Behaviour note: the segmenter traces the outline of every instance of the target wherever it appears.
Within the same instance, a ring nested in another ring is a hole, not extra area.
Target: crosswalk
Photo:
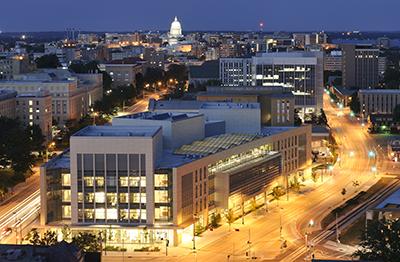
[[[307,255],[306,253],[308,249],[309,248],[304,245],[303,246],[299,248],[288,256],[281,260],[283,262],[289,262],[294,261],[303,256],[305,257]],[[310,244],[316,245],[329,236],[335,232],[331,230],[325,230],[323,231],[310,241]]]

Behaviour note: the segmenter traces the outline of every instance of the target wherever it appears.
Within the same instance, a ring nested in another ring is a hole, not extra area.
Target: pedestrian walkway
[[[234,234],[233,228],[243,231],[245,227],[257,220],[269,215],[276,214],[280,208],[308,193],[314,190],[324,183],[330,180],[332,177],[324,173],[323,176],[323,182],[321,182],[322,176],[320,175],[318,180],[315,184],[312,180],[302,181],[302,186],[299,192],[290,191],[289,196],[289,202],[287,195],[283,196],[279,202],[279,206],[274,202],[268,205],[268,213],[265,205],[254,213],[247,214],[244,218],[245,225],[242,224],[242,218],[237,219],[231,226],[229,231],[229,226],[225,221],[221,222],[221,226],[211,231],[205,231],[200,236],[196,236],[195,241],[195,249],[197,253],[207,252],[207,248],[212,246],[214,243],[230,234]],[[251,256],[257,257],[257,259],[263,259],[270,260],[274,258],[278,255],[291,249],[294,245],[293,243],[294,239],[286,239],[286,248],[281,247],[283,241],[279,241],[279,231],[270,236],[268,241],[264,241],[261,243],[254,243],[251,248]],[[141,248],[145,244],[126,244],[127,252],[124,252],[124,258],[131,259],[135,258],[166,257],[166,250],[165,243],[154,245],[161,247],[161,251],[157,252],[144,252],[132,251],[136,248]],[[193,254],[193,241],[188,241],[176,247],[168,246],[168,257],[185,257]],[[103,262],[107,262],[116,261],[117,258],[122,258],[122,252],[114,251],[108,251],[105,257],[103,251]],[[245,252],[235,253],[235,258],[240,259],[247,259]],[[317,173],[322,174],[320,169]],[[231,256],[233,258],[233,250]]]

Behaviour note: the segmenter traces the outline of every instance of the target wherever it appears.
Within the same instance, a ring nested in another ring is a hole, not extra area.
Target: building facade
[[[144,76],[146,72],[148,66],[148,62],[144,60],[137,57],[122,58],[124,59],[113,60],[105,64],[105,71],[111,76],[112,80],[112,87],[114,88],[120,85],[131,85],[136,86],[136,74],[140,73]]]
[[[360,113],[366,118],[370,114],[392,114],[395,106],[400,103],[400,90],[396,89],[373,89],[369,90],[358,90],[358,96],[360,103]]]
[[[354,86],[355,86],[361,89],[372,89],[379,85],[379,71],[378,62],[379,50],[367,44],[344,44],[342,52],[342,77],[343,85],[344,89],[349,89]]]
[[[72,70],[56,69],[44,69],[43,72],[37,73],[23,74],[15,76],[13,80],[0,80],[0,89],[15,91],[22,95],[29,94],[34,94],[39,91],[49,91],[52,98],[52,104],[51,109],[53,119],[58,120],[60,128],[64,128],[67,119],[79,119],[85,116],[94,102],[102,98],[103,91],[102,88],[102,74],[95,73],[93,74],[75,74]]]
[[[92,231],[107,229],[112,232],[112,242],[121,243],[121,234],[125,234],[124,243],[146,243],[164,238],[169,239],[171,244],[175,245],[192,240],[195,225],[207,226],[213,215],[227,209],[239,214],[250,207],[250,201],[266,202],[273,188],[277,186],[287,190],[289,182],[299,173],[307,174],[311,163],[311,126],[284,128],[265,128],[257,134],[242,134],[238,133],[224,134],[197,140],[176,147],[172,150],[163,148],[164,126],[142,126],[147,121],[177,121],[183,124],[181,128],[174,132],[184,132],[189,120],[194,120],[204,124],[204,117],[191,118],[181,114],[174,119],[170,117],[166,118],[138,121],[126,121],[125,125],[88,127],[71,136],[71,149],[41,167],[41,227],[61,227],[66,223],[71,223],[71,230]],[[142,233],[143,226],[147,226],[149,238],[145,239]]]

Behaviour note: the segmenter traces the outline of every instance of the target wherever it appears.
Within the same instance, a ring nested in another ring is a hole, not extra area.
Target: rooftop
[[[294,100],[295,96],[292,92],[283,92],[280,94],[276,93],[274,94],[270,94],[268,95],[272,98],[293,98]]]
[[[186,100],[160,100],[156,101],[154,98],[150,99],[148,109],[151,110],[176,110],[174,109],[180,110],[178,109],[187,110],[198,110],[204,101]]]
[[[400,89],[361,89],[358,91],[362,94],[400,94]]]
[[[105,64],[110,65],[117,64],[115,65],[128,64],[126,65],[133,64],[138,64],[146,62],[147,61],[140,58],[136,57],[130,57],[126,58],[113,60]]]
[[[400,210],[400,189],[396,191],[383,201],[374,208],[375,211],[390,212],[388,211],[395,212],[399,212]]]
[[[204,102],[200,107],[200,109],[260,109],[260,104],[258,103],[248,103],[220,102]]]
[[[182,155],[192,155],[205,156],[219,152],[241,144],[249,142],[263,137],[262,135],[252,134],[239,134],[233,133],[235,134],[223,134],[216,137],[209,137],[201,141],[195,141],[189,145],[183,145],[181,148],[174,151],[173,154]]]
[[[47,168],[61,168],[65,167],[66,168],[70,168],[70,150],[68,147],[68,149],[64,151],[60,154],[52,159],[46,163],[45,163],[41,166],[47,166]]]
[[[133,114],[118,117],[116,118],[123,119],[123,118],[130,119],[137,119],[148,120],[169,121],[175,121],[188,118],[193,117],[199,116],[199,114],[181,113],[161,112],[145,111],[147,112],[144,112]]]
[[[92,136],[117,137],[125,137],[123,136],[132,137],[152,137],[162,128],[159,126],[88,126],[71,136],[74,137],[83,136],[88,137]]]

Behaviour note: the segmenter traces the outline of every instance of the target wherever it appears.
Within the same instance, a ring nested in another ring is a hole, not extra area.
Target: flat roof
[[[179,120],[199,116],[202,114],[189,113],[175,112],[162,112],[146,111],[144,112],[116,117],[122,119],[122,118],[131,119],[149,120],[164,121],[175,121]]]
[[[360,93],[369,94],[400,94],[400,89],[360,89],[359,91]]]
[[[200,109],[260,109],[260,104],[258,103],[246,103],[226,102],[204,102],[200,107]]]
[[[61,168],[65,167],[66,168],[70,168],[70,149],[68,148],[57,156],[52,159],[46,163],[45,163],[41,166],[47,166],[47,168]]]
[[[188,100],[160,100],[150,99],[148,109],[151,110],[174,110],[178,109],[187,110],[198,110],[204,101]]]
[[[72,137],[77,137],[82,136],[89,137],[93,136],[94,137],[102,136],[107,137],[152,137],[161,129],[161,126],[88,126],[83,129],[72,135]]]
[[[243,144],[263,137],[263,135],[253,134],[244,134],[234,133],[232,134],[222,134],[215,137],[208,137],[201,141],[194,141],[189,145],[185,145],[181,146],[181,148],[174,151],[173,154],[180,155],[189,155],[206,156],[212,154]]]
[[[396,191],[383,201],[374,208],[374,210],[377,210],[385,212],[390,211],[395,212],[399,212],[400,210],[400,189]]]
[[[270,94],[268,95],[272,98],[293,98],[293,99],[297,97],[291,92],[282,92],[281,94],[277,93]]]

